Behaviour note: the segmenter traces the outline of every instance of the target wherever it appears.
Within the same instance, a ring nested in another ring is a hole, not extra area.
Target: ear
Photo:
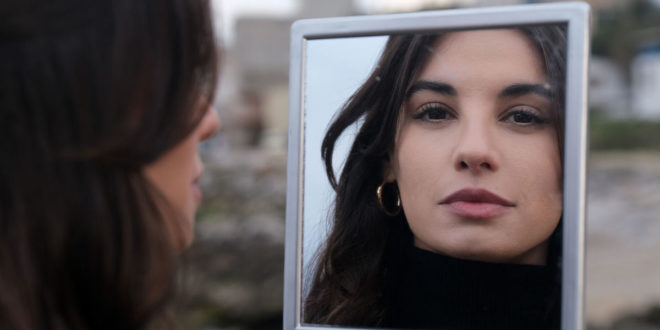
[[[384,178],[384,182],[389,183],[396,181],[396,172],[392,163],[392,157],[390,154],[390,156],[386,158],[383,162],[382,171],[382,177]]]

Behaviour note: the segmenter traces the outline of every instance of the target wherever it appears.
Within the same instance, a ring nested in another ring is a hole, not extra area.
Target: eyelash
[[[445,105],[441,103],[427,103],[418,108],[413,116],[413,119],[422,120],[432,122],[440,122],[456,118],[452,113],[451,109]],[[432,115],[443,115],[444,118],[431,118]]]
[[[534,108],[527,106],[514,106],[506,111],[500,119],[502,121],[514,125],[526,127],[529,126],[542,126],[548,124],[549,122],[545,117],[541,115],[539,111]],[[436,123],[454,119],[456,118],[451,108],[441,103],[427,103],[418,108],[413,116],[413,119]],[[435,115],[436,116],[440,115],[443,118],[431,118]],[[522,122],[521,122],[515,120],[527,120]]]
[[[501,120],[514,125],[521,126],[542,126],[548,124],[549,121],[543,116],[534,108],[526,106],[517,106],[512,108],[508,111],[502,116]],[[518,120],[524,119],[530,121],[522,122],[515,121],[515,116],[525,116],[521,118],[519,117]]]

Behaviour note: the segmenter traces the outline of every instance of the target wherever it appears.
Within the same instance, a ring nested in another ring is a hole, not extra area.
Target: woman
[[[163,311],[172,293],[173,278],[178,256],[191,240],[193,216],[202,195],[196,183],[203,170],[196,145],[214,134],[218,127],[218,117],[211,108],[216,82],[218,60],[208,0],[176,0],[32,1],[14,0],[3,3],[0,22],[0,129],[2,136],[0,146],[0,324],[3,329],[139,329],[168,326]]]
[[[322,153],[330,181],[337,193],[333,227],[318,262],[312,285],[305,302],[304,319],[310,323],[417,328],[557,328],[559,323],[562,175],[565,27],[548,25],[503,29],[458,31],[435,35],[403,35],[390,38],[374,72],[352,97],[329,128],[322,145]],[[335,144],[344,129],[362,117],[364,122],[355,140],[338,181],[333,177],[332,158]]]

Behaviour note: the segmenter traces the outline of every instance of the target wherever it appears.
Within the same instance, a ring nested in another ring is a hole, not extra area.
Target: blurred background
[[[411,0],[213,0],[219,40],[224,50],[222,76],[216,104],[222,118],[223,132],[201,146],[207,169],[203,178],[204,201],[198,214],[195,243],[187,253],[182,278],[184,287],[176,315],[183,329],[281,329],[284,246],[288,104],[289,30],[293,21],[303,18],[376,14],[438,9],[504,5],[551,1]],[[586,319],[589,329],[660,329],[660,0],[592,0],[593,18],[593,37],[589,79],[590,143],[588,164],[586,262]]]

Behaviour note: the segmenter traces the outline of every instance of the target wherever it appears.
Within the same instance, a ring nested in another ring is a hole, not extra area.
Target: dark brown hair
[[[350,98],[330,126],[322,143],[322,155],[330,182],[336,192],[335,206],[330,234],[318,257],[312,281],[303,312],[305,322],[312,323],[358,326],[380,326],[386,317],[388,297],[385,288],[390,271],[392,257],[402,253],[407,245],[412,244],[412,235],[403,212],[393,217],[387,216],[379,207],[375,192],[377,188],[383,181],[383,167],[394,147],[397,121],[406,94],[423,69],[433,49],[433,44],[443,34],[405,34],[390,37],[375,69],[367,80]],[[542,26],[527,26],[518,28],[536,45],[552,87],[554,101],[553,118],[561,153],[563,146],[564,73],[566,44],[565,27],[557,25]],[[352,145],[338,181],[335,177],[332,162],[335,144],[345,129],[361,118],[365,119]],[[561,248],[561,225],[551,236],[548,264],[556,265],[560,262]]]
[[[3,329],[143,329],[159,319],[171,293],[177,257],[183,244],[180,215],[142,174],[143,168],[186,137],[202,118],[215,90],[218,60],[208,0],[56,0],[52,1],[4,0],[0,8],[0,204],[0,322]]]

